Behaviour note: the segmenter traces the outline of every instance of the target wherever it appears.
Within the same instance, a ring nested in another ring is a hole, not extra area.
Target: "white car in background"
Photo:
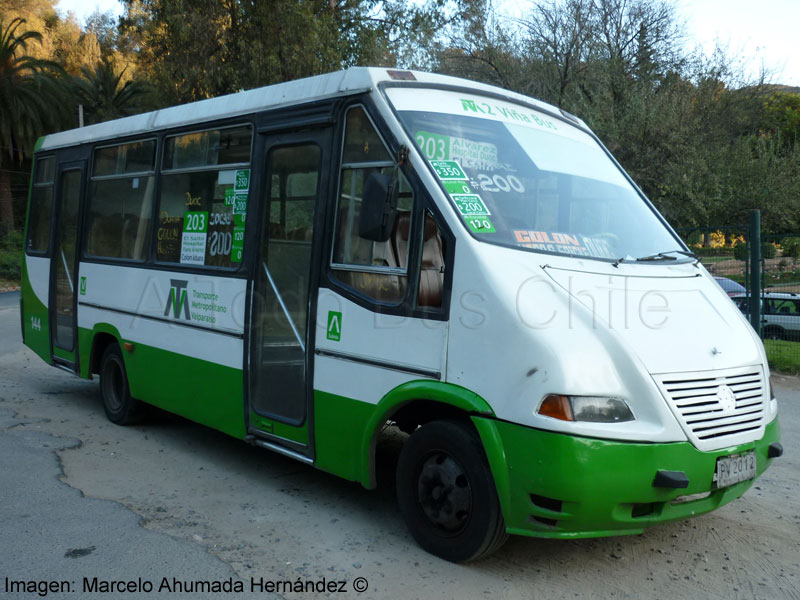
[[[737,295],[746,293],[746,288],[739,283],[726,277],[714,276],[715,281],[719,284],[729,297],[732,297]]]
[[[800,295],[793,293],[767,292],[762,295],[762,334],[765,339],[790,340],[800,340]],[[744,313],[749,313],[749,295],[739,295],[731,298]]]

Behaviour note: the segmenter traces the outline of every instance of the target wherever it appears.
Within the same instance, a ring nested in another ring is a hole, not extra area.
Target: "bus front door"
[[[249,357],[249,432],[266,443],[312,459],[313,451],[310,424],[316,297],[316,280],[321,257],[319,207],[327,189],[331,131],[321,129],[300,134],[264,136],[261,141],[264,145],[265,177],[261,187],[260,240],[252,287]]]
[[[54,362],[73,371],[78,371],[77,356],[77,295],[81,285],[77,278],[77,260],[79,245],[79,209],[84,182],[85,164],[84,160],[59,164],[56,188],[56,197],[54,253],[51,262],[50,306],[51,342]]]

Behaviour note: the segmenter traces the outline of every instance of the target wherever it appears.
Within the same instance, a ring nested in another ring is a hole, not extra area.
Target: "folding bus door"
[[[250,432],[265,440],[267,444],[310,458],[314,454],[311,446],[310,417],[314,338],[315,329],[316,283],[320,254],[319,208],[325,195],[331,134],[327,127],[298,134],[262,136],[265,180],[261,193],[260,240],[253,281],[253,294],[251,308],[249,372],[249,414]]]
[[[56,198],[54,250],[51,262],[50,307],[50,316],[51,340],[54,362],[77,372],[77,313],[76,309],[77,295],[80,284],[77,271],[77,261],[79,250],[79,215],[86,168],[85,160],[58,164],[56,184]]]

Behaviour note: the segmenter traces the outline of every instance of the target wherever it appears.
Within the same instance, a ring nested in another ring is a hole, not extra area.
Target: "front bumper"
[[[551,538],[580,538],[641,533],[646,526],[695,516],[711,511],[741,496],[753,483],[753,479],[717,490],[712,482],[718,457],[755,450],[758,478],[772,461],[768,456],[770,444],[780,441],[778,418],[767,425],[763,437],[759,440],[711,452],[698,451],[690,442],[666,443],[631,443],[579,437],[533,429],[519,425],[473,416],[473,421],[481,436],[494,477],[508,532],[513,534]],[[686,489],[653,487],[657,471],[679,471],[685,473],[689,480]]]

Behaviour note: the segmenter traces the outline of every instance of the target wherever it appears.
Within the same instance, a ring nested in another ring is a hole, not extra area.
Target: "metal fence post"
[[[761,316],[761,235],[760,210],[751,210],[750,215],[749,248],[750,276],[750,316],[751,324],[755,331],[761,336],[762,329]]]

